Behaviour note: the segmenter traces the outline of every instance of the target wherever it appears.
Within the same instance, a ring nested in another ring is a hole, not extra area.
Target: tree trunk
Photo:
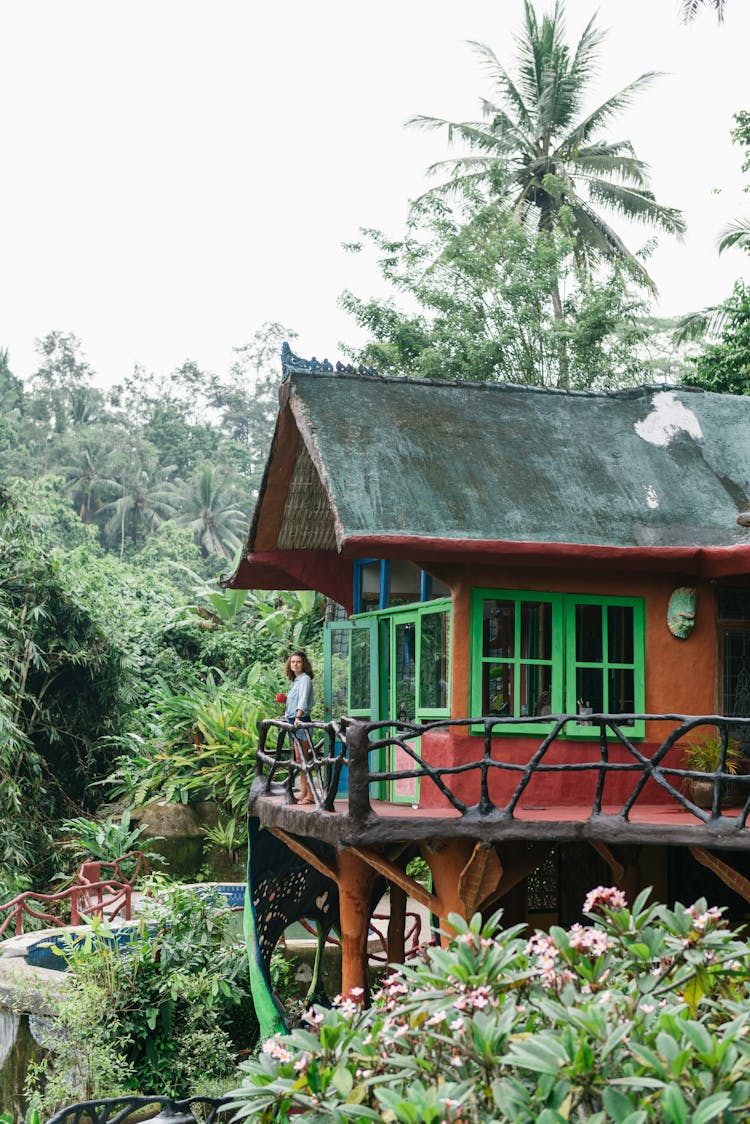
[[[558,387],[568,390],[570,381],[569,376],[569,361],[567,349],[567,341],[560,336],[557,341],[559,370],[558,377]],[[558,282],[555,282],[552,292],[553,313],[556,322],[561,323],[565,320]]]

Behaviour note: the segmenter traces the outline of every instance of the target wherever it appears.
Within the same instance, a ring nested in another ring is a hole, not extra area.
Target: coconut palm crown
[[[449,141],[463,140],[473,153],[432,165],[430,173],[451,170],[451,180],[432,191],[449,191],[471,186],[488,187],[493,194],[500,194],[519,220],[535,221],[541,231],[561,231],[573,239],[578,265],[585,270],[602,258],[622,261],[642,283],[655,288],[640,261],[631,253],[613,227],[600,215],[599,206],[678,236],[686,227],[681,211],[658,204],[648,185],[648,171],[628,140],[605,140],[603,128],[659,75],[647,72],[590,112],[582,114],[583,100],[596,69],[603,34],[591,19],[573,51],[565,41],[564,5],[560,0],[540,22],[530,1],[524,0],[524,28],[517,38],[518,58],[517,77],[513,79],[488,46],[472,43],[493,81],[498,100],[482,100],[483,121],[455,122],[418,115],[408,123],[431,130],[447,129]]]

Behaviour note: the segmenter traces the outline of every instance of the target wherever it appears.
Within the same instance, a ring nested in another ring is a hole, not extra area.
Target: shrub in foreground
[[[477,915],[468,924],[454,914],[450,919],[456,935],[449,947],[427,949],[421,962],[394,970],[366,1010],[354,996],[338,1000],[334,1009],[310,1011],[306,1026],[268,1040],[258,1056],[241,1064],[242,1085],[232,1093],[237,1116],[263,1122],[368,1120],[412,1124],[469,1124],[495,1122],[550,1124],[565,1121],[686,1124],[740,1124],[750,1118],[750,945],[728,930],[719,911],[700,901],[691,907],[648,905],[646,890],[629,909],[620,891],[601,887],[589,894],[584,907],[587,922],[522,939],[520,926],[502,931],[499,913],[484,925]]]

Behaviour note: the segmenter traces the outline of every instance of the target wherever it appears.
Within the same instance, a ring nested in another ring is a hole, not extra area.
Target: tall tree
[[[40,364],[32,376],[30,382],[34,397],[34,403],[39,420],[48,423],[54,433],[64,433],[70,424],[90,421],[101,412],[104,397],[90,385],[94,373],[83,352],[81,341],[75,335],[53,330],[45,336],[35,341],[35,347],[40,357]]]
[[[256,483],[270,445],[277,408],[277,389],[280,381],[279,354],[283,340],[294,341],[298,333],[278,322],[265,322],[253,335],[246,345],[234,348],[237,357],[226,380],[215,380],[211,400],[211,406],[219,412],[222,430],[226,437],[245,446],[249,455],[249,471],[252,481]]]
[[[406,312],[392,298],[363,300],[345,291],[340,303],[370,335],[370,343],[348,354],[384,372],[422,377],[516,382],[530,385],[608,388],[644,381],[647,376],[641,319],[647,305],[615,264],[601,278],[585,279],[573,268],[571,239],[553,232],[539,232],[518,223],[499,205],[472,196],[449,207],[443,200],[428,197],[412,210],[405,237],[394,241],[373,230],[365,232],[368,242],[374,245],[385,280],[406,300]],[[553,290],[562,290],[559,320],[552,315],[550,297]]]
[[[175,512],[171,499],[170,482],[174,472],[174,465],[158,466],[157,450],[138,434],[113,451],[109,459],[113,498],[101,504],[96,513],[102,521],[105,540],[112,545],[118,543],[120,560],[124,557],[126,537],[135,546],[166,519],[173,517]]]
[[[452,191],[460,184],[481,184],[510,209],[517,220],[534,220],[539,230],[551,234],[559,230],[572,238],[579,268],[589,269],[603,258],[624,263],[645,285],[654,286],[641,261],[630,251],[599,208],[680,236],[686,227],[681,212],[658,203],[648,185],[647,166],[636,156],[630,140],[610,140],[603,131],[657,75],[647,72],[586,114],[582,107],[598,62],[603,35],[590,20],[574,50],[565,41],[564,3],[557,0],[551,14],[539,19],[530,1],[524,0],[524,25],[518,40],[517,78],[513,78],[487,45],[473,44],[494,83],[497,100],[482,100],[482,121],[456,122],[420,115],[410,122],[420,128],[446,130],[450,141],[466,142],[472,154],[437,163],[429,171],[451,171],[451,179],[435,191]],[[552,290],[555,317],[562,318],[561,293]]]

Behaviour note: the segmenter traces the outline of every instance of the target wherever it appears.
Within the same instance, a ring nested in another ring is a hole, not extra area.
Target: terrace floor
[[[470,811],[464,815],[452,808],[426,808],[377,800],[372,800],[370,816],[359,820],[351,816],[347,799],[336,800],[333,812],[324,812],[311,805],[288,805],[282,795],[261,795],[252,800],[251,811],[266,826],[340,845],[362,845],[431,838],[465,837],[486,840],[518,839],[567,841],[581,839],[618,843],[638,843],[707,846],[741,850],[750,849],[750,828],[741,826],[741,807],[722,808],[719,817],[705,822],[676,802],[655,804],[636,803],[625,819],[621,805],[603,805],[600,815],[592,815],[591,804],[547,806],[518,803],[512,816],[501,810],[482,816]]]

